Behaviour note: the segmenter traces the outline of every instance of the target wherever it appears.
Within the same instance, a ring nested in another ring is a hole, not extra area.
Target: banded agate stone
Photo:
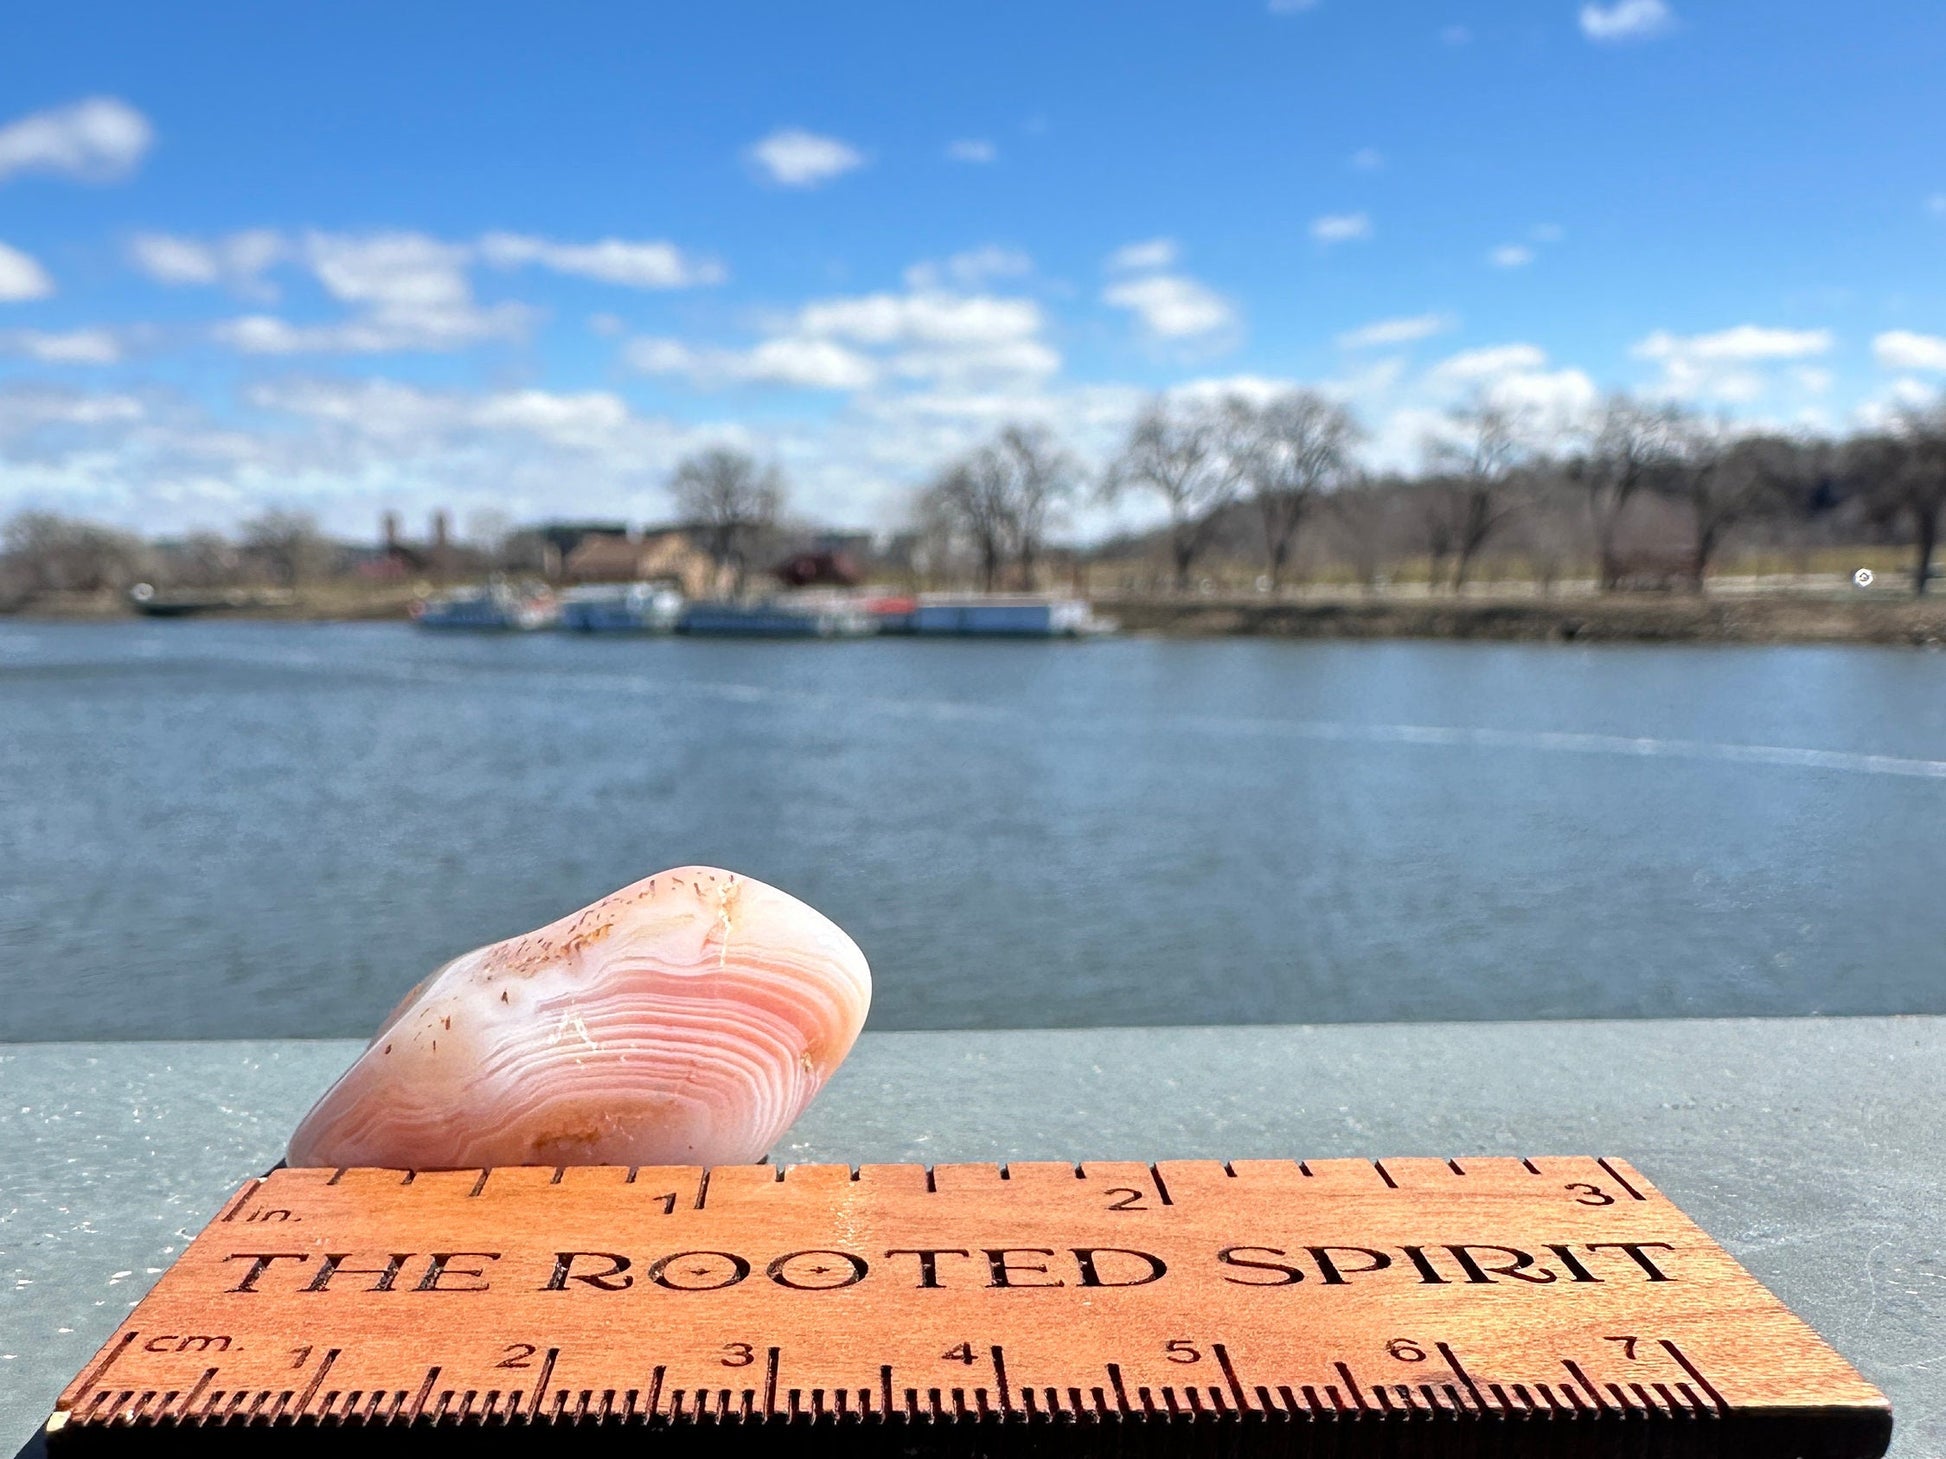
[[[761,882],[712,867],[685,867],[658,873],[537,931],[470,952],[434,972],[393,1012],[358,1059],[299,1124],[287,1152],[291,1165],[429,1169],[529,1164],[706,1165],[756,1161],[804,1109],[850,1050],[867,1014],[871,988],[867,961],[848,935],[813,908]]]

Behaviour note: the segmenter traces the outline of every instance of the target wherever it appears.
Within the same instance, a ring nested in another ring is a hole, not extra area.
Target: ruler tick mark
[[[532,1422],[538,1418],[547,1399],[547,1392],[559,1352],[559,1348],[549,1348],[546,1353],[535,1383],[528,1421]]]
[[[468,1193],[469,1197],[478,1197],[484,1189],[492,1169],[488,1167],[481,1169],[475,1182]]]
[[[104,1356],[94,1368],[86,1372],[77,1386],[85,1389],[99,1384],[104,1375],[135,1341],[139,1335],[137,1331],[131,1330],[122,1336],[121,1340]]]
[[[701,1210],[706,1209],[706,1200],[710,1179],[710,1169],[706,1168],[701,1172],[694,1209]]]
[[[234,1221],[240,1212],[261,1185],[261,1179],[252,1179],[248,1182],[232,1204],[220,1218],[224,1223]]]
[[[1673,1341],[1661,1340],[1659,1345],[1684,1369],[1716,1406],[1719,1411],[1727,1412],[1730,1406],[1723,1397],[1686,1354]]]
[[[1214,1343],[1212,1349],[1224,1378],[1230,1389],[1238,1410],[1248,1411],[1250,1406],[1245,1389],[1238,1376],[1226,1346],[1221,1343]]]
[[[1396,1181],[1387,1170],[1382,1161],[1374,1160],[1372,1164],[1374,1169],[1387,1187],[1396,1190],[1398,1186]]]
[[[1155,1164],[1150,1164],[1149,1169],[1160,1201],[1165,1207],[1173,1204],[1166,1182]]]
[[[411,1401],[408,1421],[414,1421],[419,1417],[427,1400],[431,1394],[441,1370],[439,1365],[429,1367],[419,1389]]]
[[[1644,1201],[1648,1199],[1638,1190],[1605,1158],[1598,1158],[1596,1163],[1614,1179],[1631,1198],[1637,1201]]]
[[[340,1354],[340,1349],[332,1348],[326,1352],[316,1372],[305,1388],[297,1404],[297,1413],[301,1415],[306,1411]]]

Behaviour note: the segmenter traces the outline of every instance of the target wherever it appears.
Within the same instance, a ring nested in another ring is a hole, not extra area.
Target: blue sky
[[[1937,81],[1946,71],[1946,9],[1932,0],[1879,0],[1866,10],[1804,0],[1314,0],[981,4],[146,5],[15,3],[0,64],[0,507],[51,506],[158,530],[227,525],[267,504],[311,508],[337,530],[365,534],[380,510],[665,516],[664,479],[682,451],[727,439],[781,461],[807,514],[886,526],[936,465],[1011,417],[1044,420],[1099,460],[1149,394],[1314,384],[1344,395],[1367,420],[1375,463],[1409,463],[1446,406],[1476,388],[1526,401],[1560,430],[1601,389],[1622,385],[1752,420],[1839,430],[1946,384],[1946,174]]]

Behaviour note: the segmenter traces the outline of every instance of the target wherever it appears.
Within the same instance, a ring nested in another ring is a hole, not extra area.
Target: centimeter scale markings
[[[336,1451],[375,1444],[477,1451],[567,1442],[859,1453],[1663,1454],[1880,1455],[1891,1437],[1887,1401],[1625,1161],[1539,1158],[953,1165],[509,1168],[455,1171],[281,1169],[248,1184],[192,1243],[61,1398],[47,1429],[49,1448],[201,1452],[271,1443]]]

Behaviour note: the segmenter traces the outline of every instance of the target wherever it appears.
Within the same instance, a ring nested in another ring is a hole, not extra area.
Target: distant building
[[[856,587],[863,581],[863,574],[856,559],[844,551],[822,550],[791,554],[771,568],[772,576],[788,587],[828,586],[833,587]]]
[[[683,526],[647,530],[638,535],[587,534],[565,555],[563,577],[575,583],[648,581],[671,583],[692,599],[714,597],[721,589],[721,571],[712,557],[697,544],[694,534]]]
[[[425,577],[434,570],[435,552],[431,547],[409,544],[402,538],[400,513],[388,510],[381,515],[381,542],[375,550],[365,551],[353,549],[351,556],[357,576],[376,581],[397,581]],[[435,542],[439,539],[440,523],[437,517],[434,524]]]

